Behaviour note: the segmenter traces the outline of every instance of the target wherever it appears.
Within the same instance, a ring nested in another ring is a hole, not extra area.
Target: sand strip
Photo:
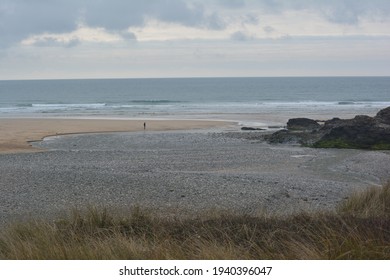
[[[98,119],[0,119],[0,154],[9,153],[32,152],[40,151],[39,149],[31,146],[29,142],[42,140],[43,138],[48,136],[69,134],[84,133],[115,132],[129,132],[140,131],[144,129],[144,122],[146,122],[146,130],[151,131],[183,130],[196,129],[201,129],[219,127],[232,124],[227,122],[215,121],[191,120],[120,120]]]

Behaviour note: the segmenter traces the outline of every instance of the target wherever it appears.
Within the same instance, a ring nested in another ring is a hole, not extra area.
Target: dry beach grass
[[[155,211],[141,207],[135,207],[130,211],[100,207],[70,211],[68,215],[52,220],[42,214],[41,219],[9,224],[0,231],[0,259],[36,259],[40,260],[61,259],[390,259],[390,182],[380,187],[374,187],[351,196],[332,211],[321,210],[281,215],[223,212],[219,211],[197,212],[193,216],[175,215],[162,211]],[[34,154],[34,158],[26,154],[14,156],[2,154],[4,169],[3,178],[9,172],[3,186],[9,195],[10,201],[20,202],[20,193],[26,193],[25,209],[32,211],[31,206],[40,201],[39,207],[58,204],[58,191],[69,188],[71,184],[79,188],[78,180],[64,187],[61,183],[55,188],[54,181],[62,183],[62,178],[67,178],[66,168],[70,168],[72,174],[80,174],[79,179],[85,179],[86,174],[75,161],[75,154],[82,154],[86,170],[91,170],[89,158],[84,155],[113,155],[117,161],[118,153],[108,151],[72,153],[65,151],[47,153],[41,162],[35,158],[42,153]],[[204,169],[210,167],[202,162],[200,176],[192,178],[194,171],[184,175],[177,173],[188,161],[183,161],[178,168],[173,165],[159,165],[152,170],[161,184],[161,174],[176,174],[172,179],[176,184],[179,174],[183,180],[183,186],[193,191],[192,182],[198,179],[197,183],[205,188],[210,187],[210,180],[199,181],[199,178],[217,178],[214,183],[219,186],[221,181],[233,185],[241,179],[249,179],[267,166],[275,171],[279,163],[277,156],[282,157],[281,170],[286,170],[286,158],[293,158],[291,174],[274,173],[276,179],[285,177],[294,182],[293,188],[307,193],[311,181],[307,180],[305,186],[298,180],[301,176],[299,170],[310,173],[327,166],[327,160],[335,162],[335,157],[318,157],[319,166],[314,164],[316,157],[307,157],[307,151],[274,152],[273,148],[258,151],[265,159],[262,166],[256,161],[255,170],[248,164],[248,174],[241,164],[260,157],[241,156],[244,150],[240,150],[241,160],[228,167],[235,170],[241,176],[231,179],[228,172],[219,176],[222,161],[230,157],[232,150],[218,150],[217,156],[207,163],[217,162],[219,167],[211,166],[217,170],[208,177]],[[44,136],[69,133],[143,130],[143,121],[85,120],[4,120],[0,121],[1,138],[0,143],[0,153],[39,151],[39,148],[30,147],[26,141],[40,139]],[[362,160],[387,159],[387,154],[365,154],[354,155],[353,161],[343,161],[324,175],[324,179],[335,176],[334,170],[356,177],[356,172],[367,173]],[[184,129],[213,127],[227,124],[219,122],[175,121],[148,121],[147,129],[154,130]],[[159,149],[152,145],[152,151],[168,150],[168,158],[180,159],[176,146],[181,142],[182,160],[187,157],[194,143],[185,138],[180,142],[175,140],[175,154],[161,144],[165,149]],[[137,164],[132,167],[129,155],[136,155],[128,150],[123,161],[126,173],[137,177],[138,172],[150,179],[151,172],[145,172]],[[222,137],[217,142],[211,135],[209,141],[216,147],[222,142],[236,147],[247,148],[250,154],[254,154],[253,144],[239,144]],[[97,190],[112,193],[113,189],[128,190],[119,188],[118,176],[113,173],[115,179]],[[191,139],[200,140],[193,153],[198,159],[207,138],[191,135]],[[320,188],[329,198],[332,187],[329,180],[322,180]],[[101,162],[103,167],[91,175],[105,174],[107,162],[96,160],[94,168]],[[275,192],[274,198],[294,199],[291,193]],[[167,162],[165,153],[156,158],[156,153],[151,153],[151,161]],[[224,186],[220,196],[232,194],[234,190]],[[35,162],[48,164],[47,170],[37,168]],[[139,186],[141,194],[149,184],[141,185],[135,180],[134,186]],[[135,136],[122,138],[118,136],[120,140],[130,141],[134,144]],[[46,200],[51,189],[55,189],[53,199]],[[168,196],[177,191],[169,184]],[[198,170],[196,166],[189,165],[186,170]],[[18,181],[13,180],[16,171],[20,172]],[[54,165],[48,165],[50,156],[54,158]],[[67,192],[64,196],[68,208],[69,197]],[[204,150],[204,155],[210,155],[209,148]],[[35,196],[42,190],[43,198]],[[142,146],[141,155],[148,156],[143,152],[146,147]],[[271,167],[269,159],[274,159],[275,163]],[[53,166],[57,166],[58,173],[53,172]],[[186,189],[179,187],[180,195]],[[301,193],[297,192],[297,198],[302,199]],[[341,199],[339,193],[335,192],[334,196]],[[385,168],[382,178],[389,172]],[[90,188],[84,186],[82,194]],[[99,143],[104,142],[103,137],[99,137]],[[296,170],[298,176],[290,177]],[[83,151],[82,147],[77,146],[77,151]],[[236,201],[238,197],[233,195],[232,201]],[[16,212],[12,207],[6,211]],[[113,138],[106,137],[111,144]],[[306,167],[306,159],[311,161]],[[41,180],[46,175],[49,180]],[[278,201],[278,205],[288,205]],[[124,177],[125,183],[130,177]],[[98,196],[105,195],[99,191]],[[255,203],[261,204],[257,198]],[[148,168],[152,167],[148,161]]]
[[[110,214],[107,209],[91,208],[87,211],[72,211],[67,217],[53,221],[32,221],[28,223],[15,224],[0,233],[0,259],[36,259],[40,260],[55,259],[390,259],[390,182],[383,186],[373,188],[357,193],[344,202],[333,212],[301,213],[287,216],[253,215],[241,215],[229,213],[218,213],[212,212],[189,218],[169,217],[136,207],[130,213],[122,214]]]

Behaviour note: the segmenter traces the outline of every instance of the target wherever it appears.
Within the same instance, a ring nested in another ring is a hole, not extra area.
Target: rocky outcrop
[[[368,149],[373,149],[377,150],[382,149],[390,150],[390,107],[382,110],[374,117],[359,115],[352,119],[343,119],[335,118],[327,121],[322,125],[313,120],[307,119],[291,119],[288,123],[288,130],[280,131],[270,136],[267,140],[271,143],[298,143],[302,145],[310,146],[320,148],[345,148]]]
[[[375,117],[375,118],[377,122],[385,124],[390,125],[390,107],[388,107],[384,109],[380,111],[379,111]]]
[[[381,122],[383,121],[375,116],[374,118],[367,116],[357,116],[353,119],[343,120],[333,120],[326,122],[321,130],[322,136],[320,140],[314,143],[314,147],[323,147],[346,148],[373,149],[390,149],[390,125]]]
[[[246,131],[257,131],[266,130],[261,128],[247,127],[241,127],[241,130]]]
[[[320,139],[317,132],[293,131],[285,130],[285,129],[276,132],[270,135],[265,135],[264,138],[265,138],[267,142],[274,144],[298,144],[302,145],[309,146],[313,144]]]
[[[320,128],[321,126],[317,121],[307,118],[292,118],[294,119],[289,119],[287,123],[287,129],[289,130],[312,131]]]

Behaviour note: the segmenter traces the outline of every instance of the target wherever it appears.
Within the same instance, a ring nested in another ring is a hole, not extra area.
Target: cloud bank
[[[361,73],[390,73],[389,65],[390,33],[390,0],[329,0],[325,1],[305,0],[143,0],[0,0],[0,60],[5,70],[0,70],[1,77],[35,77],[39,71],[34,68],[37,64],[48,70],[43,75],[69,76],[71,72],[76,76],[141,76],[220,75],[276,75],[290,75],[296,73],[314,73],[311,69],[318,69],[318,75],[331,74],[329,61],[333,61],[342,74],[356,74],[361,60]],[[302,65],[302,71],[293,71],[297,64]],[[327,70],[321,71],[321,65]]]
[[[332,0],[326,1],[304,0],[289,1],[277,0],[262,0],[258,1],[240,0],[217,0],[207,1],[195,0],[191,1],[177,0],[162,0],[134,1],[112,0],[108,1],[98,0],[53,0],[49,1],[41,0],[30,1],[24,0],[0,0],[0,26],[1,46],[7,46],[17,43],[30,36],[42,34],[59,34],[73,32],[81,25],[93,28],[102,28],[108,31],[117,33],[130,28],[145,26],[150,19],[166,23],[172,23],[183,26],[209,30],[225,30],[233,20],[237,25],[254,24],[261,22],[259,19],[272,15],[282,15],[289,12],[304,12],[320,16],[328,22],[343,25],[358,25],[362,20],[375,22],[387,20],[390,13],[390,1],[384,0]]]

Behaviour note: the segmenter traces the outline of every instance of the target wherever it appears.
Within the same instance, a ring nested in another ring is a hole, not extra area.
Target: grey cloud
[[[94,27],[103,27],[112,30],[120,30],[132,26],[142,25],[144,21],[144,16],[147,10],[148,1],[128,1],[112,0],[110,1],[84,1],[84,6],[82,12],[82,20],[88,25]]]
[[[257,15],[253,13],[248,13],[250,14],[245,15],[242,20],[243,23],[257,25],[259,23],[259,19],[258,15]]]
[[[344,24],[358,24],[362,18],[369,18],[370,20],[379,21],[389,17],[390,11],[390,1],[374,0],[367,1],[359,0],[345,0],[339,1],[331,0],[326,6],[325,4],[319,7],[320,12],[330,21],[335,23]]]
[[[79,39],[73,39],[71,40],[65,44],[65,47],[70,47],[68,48],[73,47],[74,47],[80,44],[80,43]]]
[[[289,4],[282,0],[260,0],[260,1],[252,3],[252,5],[258,5],[260,8],[269,13],[279,13],[285,9],[286,8],[286,4],[289,5]],[[289,1],[292,2],[294,1]]]
[[[217,12],[207,11],[203,6],[205,2],[197,0],[192,1],[178,0],[150,0],[146,1],[132,0],[128,1],[120,0],[112,0],[108,1],[102,0],[53,0],[49,1],[45,0],[37,0],[33,1],[25,0],[0,0],[0,46],[7,46],[16,43],[29,36],[39,34],[46,32],[51,33],[63,33],[75,30],[80,22],[92,27],[101,27],[114,32],[122,31],[131,26],[140,26],[144,25],[147,18],[152,18],[167,22],[173,22],[188,26],[195,26],[203,28],[217,29],[221,29],[225,28],[226,24],[218,14]]]
[[[362,18],[370,18],[370,20],[382,20],[388,18],[390,13],[390,1],[386,0],[329,0],[325,1],[309,0],[296,0],[292,1],[286,0],[261,0],[254,2],[247,0],[247,3],[251,3],[268,13],[280,13],[287,10],[308,10],[321,15],[329,21],[334,23],[343,24],[358,24]]]
[[[19,0],[1,0],[0,35],[0,46],[7,46],[17,42],[29,36],[37,33],[52,32],[68,32],[73,30],[76,28],[78,15],[77,10],[76,1],[59,1],[61,0],[45,1],[39,0],[35,1]]]
[[[251,0],[233,0],[229,1],[216,0],[221,7],[234,8],[239,8],[246,7],[246,9],[254,9],[259,10],[263,13],[279,15],[286,11],[293,10],[293,11],[308,10],[315,14],[319,14],[330,22],[340,24],[354,25],[359,23],[364,17],[374,21],[380,21],[389,18],[390,12],[390,0],[328,0],[324,1],[314,0],[259,0],[255,1]]]
[[[181,0],[162,0],[134,1],[112,0],[103,3],[94,1],[88,1],[84,13],[84,19],[88,25],[102,27],[113,30],[124,29],[130,26],[142,26],[145,22],[146,17],[153,18],[167,22],[179,23],[188,26],[194,26],[205,27],[215,29],[223,29],[225,25],[217,13],[207,14],[201,1],[196,2],[192,2]]]
[[[238,41],[246,41],[251,40],[254,38],[250,36],[241,31],[238,31],[230,35],[231,40]]]
[[[344,24],[349,24],[353,25],[359,23],[359,18],[362,13],[350,7],[348,7],[344,5],[340,5],[337,7],[326,7],[323,11],[323,15],[330,21],[335,23]]]
[[[156,1],[150,8],[148,14],[154,17],[163,21],[170,22],[174,22],[179,23],[190,26],[194,26],[202,24],[206,20],[204,7],[200,4],[192,5],[188,5],[186,2],[178,0],[164,0],[162,1]]]
[[[203,26],[209,28],[217,30],[221,30],[225,28],[226,28],[226,22],[216,13],[214,13],[209,16],[208,16],[206,21],[204,22]]]
[[[143,26],[147,18],[152,18],[167,22],[178,23],[184,25],[218,30],[226,28],[227,22],[221,15],[225,9],[237,9],[237,13],[242,13],[241,19],[243,23],[258,24],[258,15],[254,14],[253,10],[260,10],[264,13],[270,13],[279,14],[287,10],[308,10],[321,15],[329,21],[340,24],[358,24],[363,17],[372,20],[381,20],[388,19],[390,12],[390,0],[329,0],[325,1],[307,0],[221,0],[149,0],[145,1],[133,0],[16,0],[0,0],[0,47],[7,47],[24,39],[28,36],[45,33],[62,33],[74,31],[80,22],[92,27],[101,27],[116,33],[121,32],[131,26]]]
[[[120,34],[123,39],[133,41],[133,40],[136,41],[137,39],[136,35],[134,33],[130,32],[121,32]]]
[[[274,32],[276,30],[271,26],[265,26],[263,29],[265,32],[269,34],[270,33]]]
[[[241,8],[246,6],[246,4],[245,0],[218,0],[217,3],[218,4],[225,7],[233,9]]]

